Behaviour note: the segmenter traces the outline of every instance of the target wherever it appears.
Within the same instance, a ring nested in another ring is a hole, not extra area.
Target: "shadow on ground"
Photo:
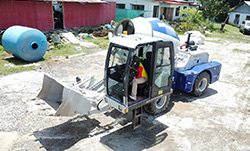
[[[37,60],[36,62],[28,62],[13,56],[14,57],[10,57],[3,60],[9,61],[8,62],[13,64],[16,65],[26,65],[38,62]],[[44,61],[44,58],[43,58],[38,61],[40,61]]]
[[[120,151],[127,150],[142,150],[150,148],[154,146],[163,142],[168,136],[168,135],[165,130],[169,127],[165,125],[160,123],[154,124],[151,122],[154,121],[150,118],[145,119],[144,117],[143,122],[144,120],[143,125],[139,128],[135,130],[133,130],[132,125],[128,125],[118,130],[108,134],[102,137],[101,138],[100,142],[111,149],[112,150],[122,150]]]
[[[193,101],[211,96],[216,94],[218,92],[216,90],[209,88],[203,96],[199,97],[195,97],[187,93],[175,91],[171,98],[171,101],[167,109],[163,112],[154,116],[150,115],[146,113],[143,113],[143,125],[134,131],[131,123],[125,119],[125,116],[116,110],[112,110],[103,114],[106,116],[109,116],[117,120],[113,122],[108,123],[110,124],[104,126],[100,126],[100,122],[94,118],[92,119],[87,116],[79,116],[72,119],[62,124],[44,129],[43,130],[34,132],[34,135],[41,144],[44,149],[49,150],[65,150],[70,148],[79,141],[85,138],[96,136],[102,134],[106,133],[108,134],[102,137],[101,138],[100,142],[112,150],[142,150],[150,148],[164,141],[169,135],[165,132],[168,126],[159,122],[152,122],[158,117],[168,113],[173,108],[174,104],[173,102],[177,102],[179,101],[188,103]],[[106,132],[113,130],[115,125],[119,124],[125,126],[111,133]]]
[[[198,97],[192,96],[191,94],[175,90],[173,94],[172,95],[171,100],[175,102],[179,102],[180,101],[186,103],[192,102],[197,100],[199,99],[203,99],[207,97],[212,96],[218,93],[217,90],[211,89],[213,88],[208,88],[204,94],[202,96]]]
[[[121,116],[114,111],[110,111],[112,112],[106,114],[106,116],[113,116],[117,119],[109,124],[104,126],[100,126],[100,122],[96,119],[92,119],[86,116],[79,116],[66,122],[56,126],[47,128],[40,131],[33,132],[33,134],[41,144],[41,148],[45,148],[47,150],[65,150],[70,148],[82,139],[96,136],[102,134],[106,133],[108,134],[101,138],[100,142],[112,150],[135,150],[141,150],[149,148],[162,142],[166,139],[168,135],[165,131],[169,126],[160,123],[154,124],[152,123],[154,116],[147,116],[147,114],[143,114],[143,125],[134,131],[131,123],[125,123],[120,120]],[[124,125],[125,126],[111,133],[108,133],[110,130],[114,129],[114,126],[118,124]]]
[[[89,117],[85,116],[78,116],[78,117],[71,119],[64,123],[56,126],[47,128],[40,131],[37,131],[33,133],[33,134],[42,145],[41,148],[45,148],[47,150],[65,150],[69,148],[82,139],[89,137],[89,132],[95,128],[99,126],[100,122],[95,119],[90,119]]]

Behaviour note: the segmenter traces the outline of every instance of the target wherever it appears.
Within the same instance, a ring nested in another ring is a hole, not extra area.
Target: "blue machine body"
[[[19,58],[29,62],[32,62],[40,60],[44,55],[46,53],[48,45],[47,44],[47,40],[44,34],[40,31],[36,29],[20,26],[12,26],[5,31],[2,37],[2,44],[4,48],[8,53],[13,55]]]
[[[172,86],[173,89],[175,89],[189,93],[190,92],[193,90],[193,86],[196,78],[200,73],[205,72],[209,73],[210,77],[210,79],[209,83],[211,84],[218,80],[219,78],[220,73],[221,69],[221,63],[214,61],[212,61],[210,62],[198,65],[195,66],[188,70],[182,71],[175,71],[174,74],[174,83]]]
[[[178,40],[179,42],[180,40],[177,34],[171,25],[169,25],[169,24],[158,19],[153,19],[155,20],[149,20],[149,21],[151,24],[153,31],[156,31],[166,35],[168,35]],[[160,25],[162,26],[159,26]]]
[[[200,73],[205,72],[209,73],[210,77],[210,81],[209,82],[210,84],[213,83],[219,79],[220,72],[221,68],[221,64],[220,63],[215,61],[211,61],[203,64],[196,65],[190,69],[189,70],[179,71],[175,71],[174,74],[174,82],[172,86],[173,89],[175,89],[186,92],[188,93],[193,91],[193,87],[195,82],[195,80]],[[180,41],[180,40],[177,34],[171,25],[167,24],[167,23],[157,19],[150,19],[149,22],[151,23],[153,31],[172,37],[178,41]]]

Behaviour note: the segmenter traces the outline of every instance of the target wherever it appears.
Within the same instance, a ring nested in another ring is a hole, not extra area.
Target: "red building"
[[[103,24],[108,23],[112,20],[115,20],[115,14],[116,2],[106,2],[99,0],[54,0],[52,4],[52,0],[5,0],[0,2],[0,29],[6,29],[11,26],[15,25],[19,25],[36,28],[43,31],[46,31],[57,28],[62,28],[66,29],[76,27],[85,27],[99,25]]]

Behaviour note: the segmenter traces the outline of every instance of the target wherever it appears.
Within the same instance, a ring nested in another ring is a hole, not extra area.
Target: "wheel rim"
[[[156,102],[155,100],[155,106],[157,109],[161,109],[163,106],[164,108],[164,106],[166,102],[166,97],[162,97],[162,98],[157,100]]]
[[[208,82],[206,78],[203,78],[199,83],[199,87],[198,87],[200,92],[204,91],[205,90],[207,86],[207,82]]]

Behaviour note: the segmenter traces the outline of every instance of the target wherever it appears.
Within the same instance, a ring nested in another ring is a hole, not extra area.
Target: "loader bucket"
[[[64,86],[60,83],[56,81],[56,80],[45,74],[44,75],[43,82],[41,91],[39,93],[37,97],[43,100],[53,108],[54,108],[56,111],[62,102],[62,94]]]
[[[44,76],[42,88],[40,92],[37,97],[43,100],[53,108],[57,111],[56,112],[55,115],[68,116],[72,116],[76,114],[77,113],[88,115],[92,105],[92,101],[98,98],[98,94],[94,91],[88,90],[86,90],[85,94],[81,93],[80,91],[73,87],[66,86],[49,76],[45,74]]]

